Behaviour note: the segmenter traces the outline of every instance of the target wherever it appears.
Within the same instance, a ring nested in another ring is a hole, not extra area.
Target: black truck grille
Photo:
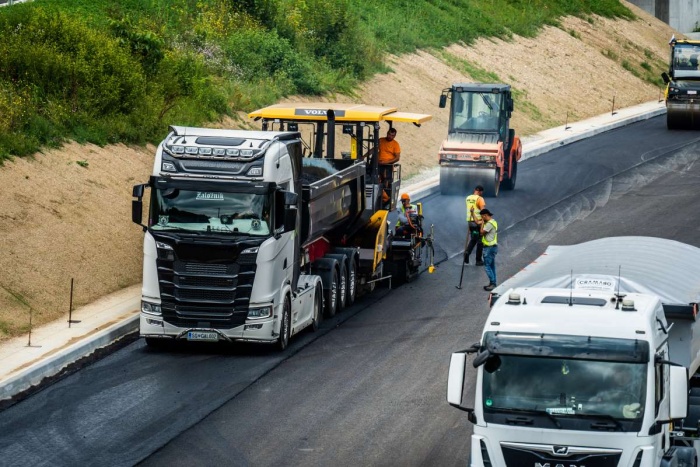
[[[161,295],[163,320],[178,327],[213,327],[221,329],[228,329],[245,324],[256,268],[255,255],[246,254],[238,257],[236,261],[202,263],[193,261],[169,260],[160,257],[157,261],[159,282]]]
[[[501,447],[506,466],[511,467],[543,465],[549,465],[554,466],[558,465],[588,467],[617,467],[622,451],[615,449],[602,449],[579,447],[560,446],[530,445],[515,443],[502,443]]]

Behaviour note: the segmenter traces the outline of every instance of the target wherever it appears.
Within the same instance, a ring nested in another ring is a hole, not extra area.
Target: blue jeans
[[[483,255],[484,265],[484,269],[489,279],[490,283],[496,285],[497,283],[495,260],[498,250],[497,244],[493,246],[484,246]]]

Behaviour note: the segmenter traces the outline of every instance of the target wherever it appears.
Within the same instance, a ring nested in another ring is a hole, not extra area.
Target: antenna
[[[617,299],[616,305],[615,309],[618,310],[620,309],[620,304],[625,295],[621,295],[620,292],[621,272],[621,265],[619,265],[618,268],[618,276],[617,291],[615,295]]]
[[[573,268],[570,273],[570,293],[569,306],[572,306],[573,304]]]

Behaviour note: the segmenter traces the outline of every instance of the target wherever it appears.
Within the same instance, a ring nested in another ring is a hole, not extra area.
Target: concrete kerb
[[[47,357],[40,360],[15,374],[2,383],[0,387],[0,401],[8,399],[40,383],[45,379],[56,375],[70,364],[90,355],[97,350],[107,346],[125,336],[138,330],[139,320],[139,315],[135,315],[127,319],[116,323],[86,339],[81,340]]]
[[[524,160],[541,155],[555,149],[581,140],[592,136],[666,113],[665,103],[655,101],[636,106],[622,109],[616,112],[596,117],[569,125],[546,130],[533,137],[524,138],[531,140],[523,143],[523,154],[521,160]],[[418,200],[439,191],[439,175],[437,167],[434,174],[419,182],[410,184],[400,191],[409,193],[412,200]]]

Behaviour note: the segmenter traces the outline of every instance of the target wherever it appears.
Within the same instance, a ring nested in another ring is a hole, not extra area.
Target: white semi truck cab
[[[174,339],[197,341],[245,341],[278,343],[282,349],[286,347],[289,337],[305,327],[318,323],[322,297],[320,276],[299,274],[298,213],[301,201],[299,178],[301,159],[300,134],[293,132],[271,132],[172,127],[170,133],[157,149],[153,172],[148,183],[134,186],[133,221],[141,224],[143,188],[150,187],[149,211],[145,226],[142,302],[140,332],[150,346]]]
[[[698,403],[692,398],[700,394],[700,382],[694,377],[700,363],[700,337],[696,319],[700,285],[700,249],[673,241],[643,237],[615,237],[567,247],[550,247],[539,259],[493,291],[491,309],[480,341],[465,351],[454,353],[450,364],[447,397],[450,404],[468,412],[468,419],[474,424],[470,450],[472,466],[501,466],[564,467],[697,465],[700,443],[698,436]],[[471,363],[477,369],[473,409],[463,407],[467,354],[476,354]]]

